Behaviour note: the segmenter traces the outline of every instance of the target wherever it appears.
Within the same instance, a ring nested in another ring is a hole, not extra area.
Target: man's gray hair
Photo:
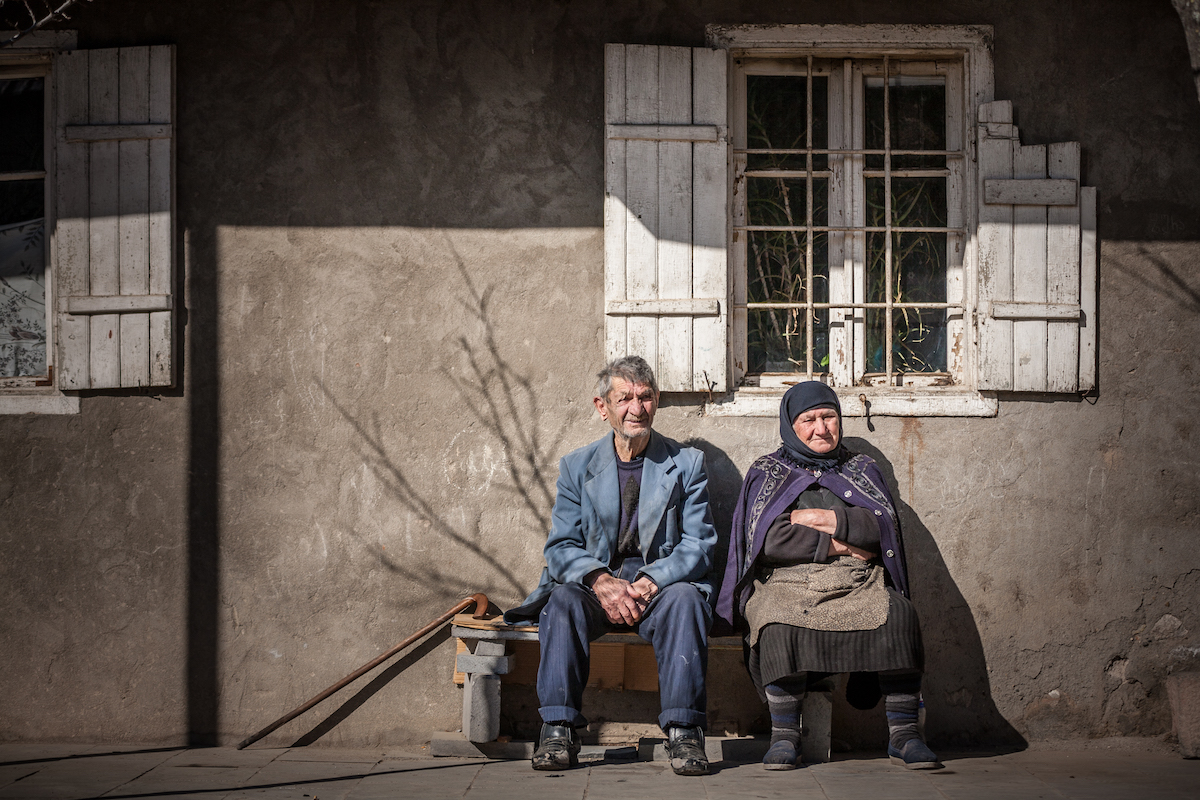
[[[606,400],[609,392],[612,388],[612,378],[618,377],[635,384],[643,384],[649,386],[657,396],[658,389],[655,377],[652,369],[645,359],[637,355],[628,355],[609,362],[598,374],[598,382],[596,386],[596,396]]]

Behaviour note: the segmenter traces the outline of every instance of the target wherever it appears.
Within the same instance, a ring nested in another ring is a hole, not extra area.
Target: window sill
[[[983,394],[973,390],[940,388],[918,389],[883,389],[867,387],[845,387],[837,390],[844,416],[857,417],[865,416],[860,394],[868,400],[870,416],[925,417],[995,417],[998,410],[998,402],[994,394]],[[705,403],[705,416],[724,417],[778,417],[780,401],[786,387],[744,387],[731,393],[721,400]]]
[[[29,394],[0,394],[0,415],[24,415],[28,414],[43,415],[71,415],[80,413],[80,402],[78,396],[68,396],[55,391],[51,393]]]

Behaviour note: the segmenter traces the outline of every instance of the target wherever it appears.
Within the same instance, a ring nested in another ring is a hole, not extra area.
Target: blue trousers
[[[663,588],[650,603],[634,630],[653,646],[658,666],[661,713],[658,720],[664,730],[671,726],[706,726],[706,701],[707,639],[712,617],[711,608],[700,592],[689,583],[676,583]],[[580,712],[590,665],[590,641],[621,627],[610,623],[599,601],[591,590],[579,584],[570,583],[556,586],[538,619],[541,656],[537,682],[541,718],[547,722],[567,722],[576,727],[586,727],[587,721]]]

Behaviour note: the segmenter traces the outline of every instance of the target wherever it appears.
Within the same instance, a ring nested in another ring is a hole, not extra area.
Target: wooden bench
[[[471,743],[493,743],[499,736],[501,684],[535,684],[540,657],[537,626],[508,626],[497,616],[477,620],[469,614],[460,614],[453,618],[451,632],[457,641],[455,682],[463,686],[462,734]],[[588,687],[608,690],[658,691],[658,673],[652,647],[635,633],[609,633],[592,643]],[[809,691],[803,706],[804,736],[802,741],[803,759],[809,763],[828,761],[830,756],[832,700],[830,691]],[[709,651],[742,651],[742,639],[735,637],[710,637]]]

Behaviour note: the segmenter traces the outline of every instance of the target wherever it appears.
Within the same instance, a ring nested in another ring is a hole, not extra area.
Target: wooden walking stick
[[[488,598],[482,593],[476,593],[472,597],[464,599],[446,612],[386,652],[369,662],[295,709],[244,740],[236,746],[238,750],[242,749],[257,741],[308,710],[419,639],[433,631],[456,615],[471,606],[475,606],[474,618],[481,619],[485,617],[489,604]]]

